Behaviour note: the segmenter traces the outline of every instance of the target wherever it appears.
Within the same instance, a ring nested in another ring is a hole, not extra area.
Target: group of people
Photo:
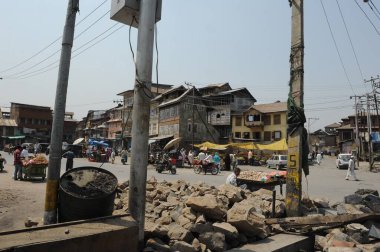
[[[202,166],[208,166],[215,165],[217,168],[219,174],[221,171],[221,158],[218,153],[219,152],[215,152],[214,155],[212,153],[204,152],[201,150],[198,155],[197,157],[198,159],[202,164]]]

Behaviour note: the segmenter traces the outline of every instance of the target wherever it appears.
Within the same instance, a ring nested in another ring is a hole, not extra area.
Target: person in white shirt
[[[27,161],[28,161],[29,154],[27,148],[26,150],[26,146],[23,146],[23,147],[22,151],[20,155],[21,159],[23,159]]]
[[[204,159],[205,161],[206,156],[204,152],[202,150],[198,155],[198,160],[199,160],[203,162]]]
[[[228,176],[226,180],[226,184],[230,184],[234,186],[237,186],[237,177],[239,176],[240,172],[240,168],[235,168],[232,173]]]
[[[351,176],[355,179],[354,180],[358,181],[358,180],[355,173],[355,163],[354,156],[351,156],[348,164],[348,168],[346,176],[346,178],[344,179],[349,180],[349,176],[350,178]]]

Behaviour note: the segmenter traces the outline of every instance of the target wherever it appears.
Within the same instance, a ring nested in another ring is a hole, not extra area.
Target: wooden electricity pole
[[[296,122],[290,119],[291,114],[303,114],[297,118],[304,117],[303,110],[304,70],[303,66],[304,62],[304,43],[303,20],[303,0],[291,0],[290,3],[292,7],[291,49],[290,60],[290,90],[288,100],[288,154],[287,179],[286,186],[286,212],[289,217],[299,216],[301,211],[302,181],[302,151],[303,141],[302,137],[304,128],[303,127],[304,122],[300,121]]]

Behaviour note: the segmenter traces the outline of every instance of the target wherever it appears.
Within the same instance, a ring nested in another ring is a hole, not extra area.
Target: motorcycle
[[[158,173],[162,173],[164,171],[170,171],[171,174],[176,174],[176,169],[174,165],[172,165],[171,159],[166,155],[164,154],[161,161],[157,162],[156,163],[156,170]]]
[[[197,174],[201,174],[199,173],[204,172],[204,174],[210,173],[213,175],[217,175],[218,173],[218,169],[216,164],[211,162],[212,163],[210,163],[206,161],[194,160],[193,164],[194,166],[194,172]]]

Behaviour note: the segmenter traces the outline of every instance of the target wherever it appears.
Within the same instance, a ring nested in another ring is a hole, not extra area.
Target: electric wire
[[[49,48],[63,37],[61,36],[60,36],[57,38],[49,44],[28,58],[24,60],[23,60],[15,65],[6,69],[0,71],[0,73],[2,73],[7,72],[16,68],[28,62]],[[77,26],[80,24],[87,18],[91,15],[99,8],[105,3],[109,0],[106,0],[104,1],[92,11],[80,21],[75,25]]]
[[[108,11],[105,13],[100,17],[96,20],[90,25],[85,29],[77,35],[74,37],[74,41],[76,39],[82,35],[91,28],[103,18],[108,14],[111,12],[109,11]]]
[[[380,36],[380,32],[376,27],[372,21],[368,16],[367,14],[361,7],[356,0],[353,1],[356,3],[356,4],[360,9],[363,13],[367,19],[371,24],[375,30],[378,35]]]
[[[380,16],[378,12],[375,11],[371,4],[371,2],[368,2],[368,5],[376,17],[380,20]],[[376,8],[375,5],[374,7]]]
[[[75,58],[89,49],[96,45],[110,36],[121,29],[122,27],[123,29],[123,25],[119,24],[116,24],[115,26],[114,24],[111,28],[116,26],[117,25],[121,25],[119,27],[103,38],[99,40],[93,44],[87,47],[78,53],[72,56],[71,59],[73,59]],[[58,67],[60,65],[56,65],[53,67],[49,68],[44,71],[35,74],[29,73],[30,75],[20,79],[25,79],[39,75],[54,69]],[[59,60],[43,68],[44,69],[54,64],[59,62]],[[102,35],[105,33],[110,30],[110,27],[107,31],[102,33]],[[90,41],[85,44],[87,44],[93,41],[93,40]],[[78,49],[73,51],[74,52],[78,51]],[[38,70],[41,71],[42,69]],[[99,37],[98,35],[97,37]],[[83,47],[82,45],[81,47]]]
[[[344,71],[346,78],[353,93],[356,94],[351,83],[350,79],[349,79],[347,71],[345,67],[339,50],[333,33],[328,17],[323,3],[323,0],[320,0],[321,5],[327,22],[330,32],[331,35],[335,46],[335,48],[339,57],[341,65]]]
[[[379,10],[376,6],[372,1],[372,0],[369,1],[375,9],[380,16],[380,11]]]
[[[351,48],[353,52],[356,62],[357,65],[362,78],[363,82],[364,80],[364,76],[357,56],[356,51],[353,44],[351,37],[346,24],[342,11],[338,0],[336,0],[337,5],[339,10],[340,15],[344,24],[345,29],[350,42]],[[363,84],[367,92],[368,92],[367,87],[364,83]]]

